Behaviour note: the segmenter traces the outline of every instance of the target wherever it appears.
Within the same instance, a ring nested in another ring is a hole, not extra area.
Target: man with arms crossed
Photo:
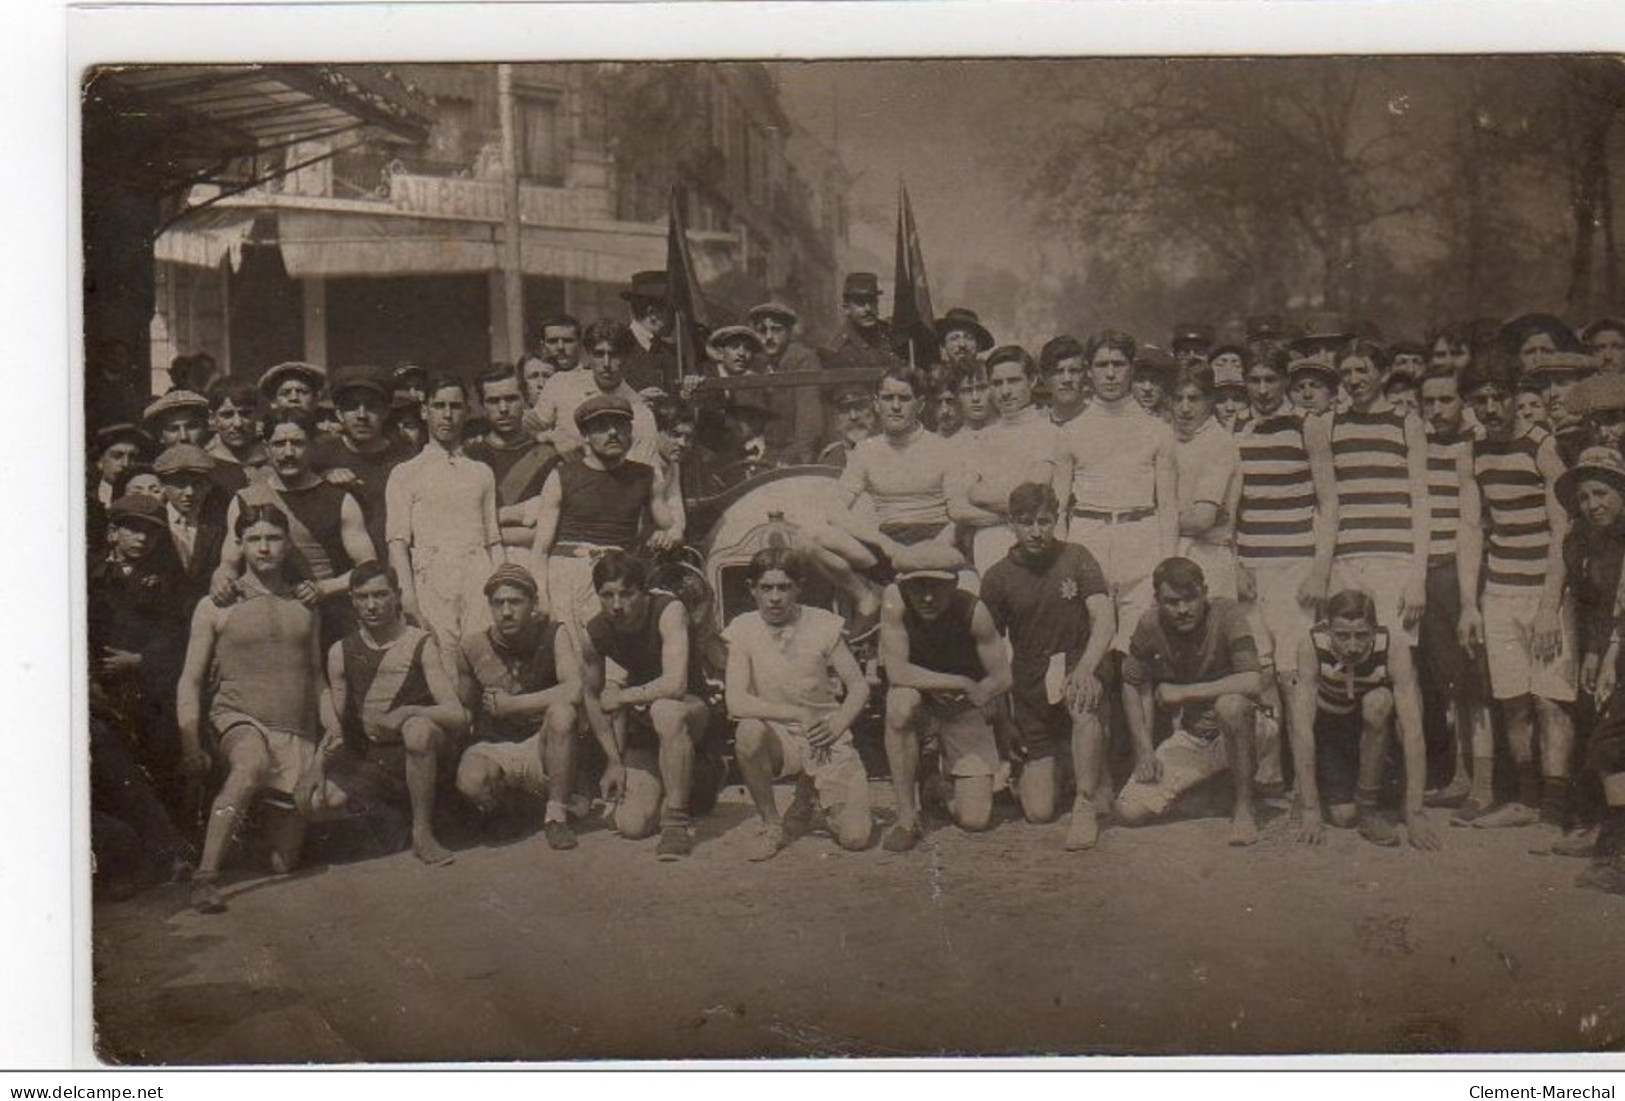
[[[735,747],[739,767],[763,825],[749,857],[757,861],[770,859],[793,840],[777,809],[772,787],[775,778],[798,776],[798,789],[810,781],[840,847],[855,851],[868,847],[873,831],[866,771],[852,740],[851,726],[870,698],[868,682],[842,637],[842,621],[833,613],[798,603],[803,568],[798,556],[786,548],[766,548],[754,554],[747,571],[756,610],[736,617],[723,632],[728,645],[726,692],[728,714],[737,721]],[[839,701],[832,689],[832,671],[845,688]]]
[[[1012,754],[1022,761],[1016,792],[1028,821],[1049,822],[1057,814],[1061,782],[1058,762],[1064,746],[1070,746],[1076,792],[1065,848],[1076,851],[1093,847],[1098,835],[1097,814],[1110,812],[1110,789],[1098,797],[1103,775],[1104,719],[1100,706],[1105,692],[1098,671],[1116,632],[1111,601],[1099,566],[1086,548],[1056,538],[1060,510],[1052,487],[1043,482],[1020,484],[1010,495],[1007,508],[1018,540],[1004,559],[994,564],[983,579],[981,595],[997,630],[1008,638],[1012,653],[1012,704],[1015,734]]]

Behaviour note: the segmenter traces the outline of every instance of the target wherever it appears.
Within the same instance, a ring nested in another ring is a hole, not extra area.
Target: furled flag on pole
[[[936,345],[933,311],[925,268],[906,186],[900,180],[892,325],[893,337],[899,353],[907,357],[911,365],[924,366],[934,358]]]
[[[696,270],[689,248],[683,211],[686,206],[686,191],[681,185],[673,186],[670,194],[667,263],[668,298],[674,314],[673,340],[676,346],[679,376],[699,374],[703,360],[699,349],[710,327]]]

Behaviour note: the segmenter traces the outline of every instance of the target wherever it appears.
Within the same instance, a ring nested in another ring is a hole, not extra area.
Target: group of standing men
[[[875,828],[853,726],[884,682],[884,748],[897,807],[883,847],[904,852],[922,838],[922,803],[968,829],[987,829],[1006,779],[1027,818],[1049,822],[1071,801],[1066,849],[1094,847],[1102,817],[1135,824],[1161,817],[1202,780],[1230,774],[1232,845],[1258,840],[1255,799],[1293,798],[1303,840],[1319,841],[1325,821],[1395,845],[1394,808],[1419,849],[1440,844],[1425,805],[1454,806],[1462,824],[1564,827],[1556,848],[1594,855],[1586,883],[1620,890],[1625,751],[1612,720],[1625,466],[1617,451],[1624,376],[1554,319],[1531,315],[1491,332],[1447,329],[1415,359],[1322,321],[1295,335],[1266,318],[1230,345],[1183,325],[1166,353],[1116,331],[1049,340],[1039,355],[996,342],[971,310],[949,311],[921,371],[906,365],[879,315],[876,278],[848,276],[841,338],[815,356],[794,339],[796,311],[773,301],[708,334],[705,367],[677,370],[660,273],[642,273],[628,291],[629,321],[545,320],[535,354],[467,380],[455,374],[277,364],[251,385],[218,379],[205,395],[176,387],[128,419],[93,426],[89,580],[93,772],[100,856],[192,870],[186,808],[202,811],[193,902],[213,912],[228,844],[250,818],[263,824],[274,869],[294,867],[308,821],[405,802],[411,848],[431,866],[453,858],[435,834],[435,800],[451,791],[481,813],[539,799],[547,844],[569,850],[594,788],[613,827],[677,860],[693,849],[693,814],[715,795],[719,711],[735,722],[734,756],[762,820],[752,855],[764,860],[821,819],[843,847],[866,848]],[[700,470],[743,462],[839,465],[840,509],[750,561],[751,610],[715,631],[711,594],[687,582],[679,558]],[[777,389],[728,381],[826,367],[875,367],[876,383]],[[1578,715],[1599,792],[1578,815],[1568,805]],[[1516,790],[1494,783],[1497,730],[1512,763]],[[800,600],[815,579],[840,594],[834,610]],[[772,781],[794,777],[796,793],[781,816]],[[883,682],[853,655],[873,638]],[[1426,685],[1412,666],[1422,636]]]

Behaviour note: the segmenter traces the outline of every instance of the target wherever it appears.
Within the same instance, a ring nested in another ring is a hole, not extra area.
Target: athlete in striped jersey
[[[1456,817],[1480,826],[1527,826],[1543,818],[1560,822],[1566,802],[1573,742],[1572,719],[1566,706],[1576,700],[1575,638],[1571,610],[1564,606],[1565,566],[1561,549],[1570,522],[1555,493],[1563,468],[1554,439],[1543,429],[1518,430],[1514,414],[1517,389],[1517,366],[1509,358],[1467,368],[1461,388],[1471,402],[1487,437],[1474,445],[1474,491],[1480,495],[1487,524],[1485,579],[1481,610],[1464,608],[1463,625],[1486,645],[1491,693],[1502,709],[1509,749],[1518,774],[1518,798],[1484,815],[1465,805]],[[1541,736],[1541,759],[1537,763],[1534,752],[1537,727]],[[1463,575],[1463,592],[1478,581]]]
[[[1241,456],[1241,489],[1234,523],[1240,599],[1259,652],[1264,678],[1263,703],[1285,723],[1291,720],[1282,700],[1290,699],[1297,674],[1294,655],[1315,619],[1315,608],[1326,592],[1337,525],[1337,503],[1327,419],[1302,417],[1286,402],[1290,353],[1280,345],[1262,348],[1244,375],[1252,414],[1237,440]],[[1257,778],[1263,791],[1282,781],[1279,739],[1261,737]],[[1271,727],[1261,720],[1260,732]]]
[[[1464,585],[1464,579],[1477,578],[1482,549],[1479,495],[1462,490],[1473,482],[1473,443],[1480,432],[1468,428],[1456,370],[1447,363],[1428,368],[1420,388],[1422,409],[1428,432],[1427,443],[1430,529],[1426,605],[1419,628],[1419,661],[1426,675],[1422,678],[1424,697],[1438,692],[1440,706],[1427,713],[1446,720],[1426,729],[1429,763],[1429,805],[1453,806],[1466,799],[1487,810],[1491,799],[1488,783],[1493,747],[1481,651],[1467,645],[1461,622],[1461,609],[1476,603],[1476,585]],[[1457,566],[1461,556],[1472,562],[1470,570]]]
[[[1298,775],[1301,816],[1295,815],[1299,840],[1318,845],[1323,835],[1320,800],[1324,798],[1331,824],[1344,828],[1357,825],[1362,836],[1375,844],[1391,847],[1399,842],[1391,823],[1378,807],[1391,729],[1397,717],[1405,771],[1403,810],[1409,843],[1419,849],[1438,849],[1441,839],[1423,811],[1424,744],[1421,723],[1421,701],[1409,647],[1390,643],[1391,633],[1378,625],[1373,597],[1362,590],[1340,590],[1327,601],[1325,621],[1315,626],[1300,646],[1297,659],[1299,675],[1293,702],[1294,757]]]
[[[1333,587],[1361,589],[1373,595],[1380,623],[1407,645],[1416,645],[1416,630],[1425,602],[1428,543],[1428,526],[1416,522],[1416,504],[1427,500],[1425,431],[1419,418],[1395,410],[1382,389],[1388,372],[1387,351],[1369,341],[1357,341],[1339,361],[1339,373],[1350,407],[1332,417],[1331,443],[1338,498],[1338,530],[1334,561]]]

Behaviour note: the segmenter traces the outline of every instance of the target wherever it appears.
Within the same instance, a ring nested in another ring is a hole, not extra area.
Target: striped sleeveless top
[[[1429,564],[1437,565],[1454,559],[1457,546],[1457,528],[1461,513],[1461,486],[1458,469],[1458,459],[1464,446],[1470,446],[1470,438],[1463,436],[1444,438],[1430,435],[1427,440],[1427,462],[1430,521],[1429,538]]]
[[[1235,528],[1236,547],[1239,560],[1251,566],[1313,557],[1314,549],[1314,524],[1316,500],[1300,415],[1280,413],[1251,421],[1237,439],[1241,460],[1242,487]]]
[[[1341,716],[1354,713],[1365,695],[1372,690],[1390,685],[1388,663],[1389,635],[1386,628],[1377,628],[1371,651],[1362,659],[1349,665],[1340,662],[1332,649],[1329,630],[1324,622],[1311,629],[1311,638],[1317,657],[1317,708],[1324,713]]]
[[[432,705],[434,701],[423,667],[422,655],[429,632],[407,624],[394,642],[381,648],[369,644],[358,629],[341,639],[346,687],[345,711],[341,718],[345,736],[352,746],[363,745],[365,739],[381,742],[397,742],[400,735],[387,733],[382,726],[382,716],[398,707],[413,705]]]
[[[1403,415],[1393,409],[1373,413],[1343,412],[1335,415],[1332,431],[1332,448],[1339,506],[1339,527],[1334,557],[1366,556],[1407,557],[1413,553],[1412,530],[1414,503],[1411,498]]]
[[[1539,448],[1550,433],[1538,426],[1523,434],[1506,441],[1484,440],[1474,444],[1474,474],[1482,495],[1487,530],[1485,582],[1487,589],[1526,591],[1543,585],[1552,534],[1547,514],[1545,484],[1536,460]]]

